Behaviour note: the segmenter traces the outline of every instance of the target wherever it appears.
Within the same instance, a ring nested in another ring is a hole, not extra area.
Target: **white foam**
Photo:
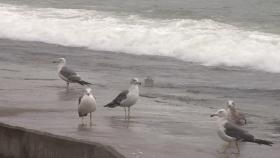
[[[205,65],[220,65],[250,67],[271,72],[280,72],[280,36],[272,34],[257,32],[245,31],[233,26],[209,20],[201,20],[179,19],[170,20],[150,19],[144,18],[137,16],[119,16],[108,13],[104,13],[91,10],[60,9],[48,8],[32,8],[24,6],[15,6],[0,4],[0,37],[20,40],[35,41],[39,41],[58,44],[68,46],[81,46],[96,50],[102,50],[135,54],[160,55],[173,57],[187,61],[198,62]]]

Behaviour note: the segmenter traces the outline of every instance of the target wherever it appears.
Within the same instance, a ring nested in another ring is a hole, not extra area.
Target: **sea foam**
[[[201,20],[181,19],[154,19],[142,17],[135,15],[118,15],[108,12],[103,12],[92,10],[70,9],[40,8],[33,8],[26,6],[17,6],[0,4],[0,38],[5,38],[29,41],[38,41],[69,46],[85,47],[95,50],[101,50],[134,54],[156,55],[172,57],[187,61],[196,62],[208,66],[216,66],[220,65],[248,67],[269,72],[280,72],[280,35],[265,33],[254,31],[246,31],[231,25],[221,23],[208,19]]]

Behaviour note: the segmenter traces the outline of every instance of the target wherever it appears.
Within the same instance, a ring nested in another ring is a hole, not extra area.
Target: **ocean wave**
[[[127,53],[140,55],[156,55],[173,57],[187,61],[196,62],[208,66],[216,66],[220,65],[248,67],[269,72],[280,72],[280,35],[265,33],[254,31],[247,31],[233,26],[207,19],[202,20],[180,19],[151,19],[142,17],[135,15],[116,15],[112,13],[92,10],[72,9],[38,8],[33,8],[26,6],[16,6],[4,4],[0,4],[0,38],[5,38],[29,41],[38,41],[69,46],[86,47],[90,49]]]

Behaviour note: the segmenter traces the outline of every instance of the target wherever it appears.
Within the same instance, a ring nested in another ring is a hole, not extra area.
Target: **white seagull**
[[[69,83],[78,83],[82,85],[93,85],[90,83],[82,80],[80,76],[73,70],[67,67],[66,64],[66,59],[62,58],[58,58],[60,59],[53,61],[53,63],[58,63],[58,65],[57,69],[58,75],[62,80],[66,81],[67,85],[67,89],[69,87]]]
[[[238,151],[239,154],[240,152],[238,142],[249,142],[256,143],[261,145],[262,144],[270,146],[272,146],[273,142],[266,140],[258,139],[246,131],[242,129],[236,125],[231,123],[227,120],[227,113],[225,109],[221,109],[216,112],[216,113],[211,115],[211,117],[212,117],[216,116],[217,118],[218,131],[217,132],[221,139],[222,139],[227,142],[229,142],[228,146],[229,146],[231,142],[235,142],[236,147]]]
[[[141,81],[140,83],[137,78],[133,78],[130,83],[131,85],[129,89],[127,90],[122,91],[113,101],[104,106],[105,107],[113,108],[117,106],[124,107],[125,113],[125,119],[128,118],[129,120],[130,116],[130,107],[136,103],[138,99],[139,95],[139,90],[138,85],[141,85]],[[126,113],[126,108],[128,108],[128,116]]]
[[[247,121],[244,114],[240,112],[236,109],[235,102],[233,100],[229,100],[227,103],[227,109],[226,109],[228,114],[228,118],[229,122],[233,123],[239,126],[242,126],[246,124],[247,122]]]
[[[82,117],[82,123],[84,126],[83,118],[88,115],[89,112],[90,116],[90,125],[94,125],[92,123],[92,112],[96,111],[96,100],[92,93],[92,89],[90,88],[86,88],[84,93],[83,96],[79,97],[78,107],[78,111],[79,117]]]

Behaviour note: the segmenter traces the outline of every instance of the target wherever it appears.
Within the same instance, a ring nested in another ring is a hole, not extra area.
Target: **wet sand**
[[[26,42],[6,40],[2,39],[0,43],[0,121],[9,124],[48,132],[59,135],[96,142],[112,146],[128,158],[168,158],[172,157],[181,158],[187,157],[216,158],[240,157],[245,158],[278,158],[280,153],[280,122],[280,105],[279,101],[280,95],[280,75],[236,67],[208,67],[164,57],[154,56],[138,56],[126,54],[88,50],[83,48],[64,47],[36,42]],[[224,107],[227,99],[234,99],[241,110],[245,112],[249,123],[245,128],[258,137],[275,141],[274,147],[261,146],[248,143],[241,144],[241,155],[232,154],[232,148],[225,155],[220,152],[224,143],[216,134],[214,120],[208,117],[218,109]],[[93,118],[96,125],[92,127],[84,127],[80,125],[81,121],[78,117],[77,110],[78,97],[82,94],[83,87],[76,84],[70,84],[70,90],[66,90],[66,84],[56,76],[56,66],[51,62],[59,57],[65,57],[69,66],[77,71],[84,80],[96,83],[92,87],[98,102],[98,106]],[[132,119],[128,122],[124,120],[124,113],[123,108],[107,109],[102,106],[112,100],[119,91],[128,88],[129,79],[136,76],[142,80],[148,76],[152,76],[156,83],[154,88],[140,87],[141,95],[139,102],[132,109]]]

